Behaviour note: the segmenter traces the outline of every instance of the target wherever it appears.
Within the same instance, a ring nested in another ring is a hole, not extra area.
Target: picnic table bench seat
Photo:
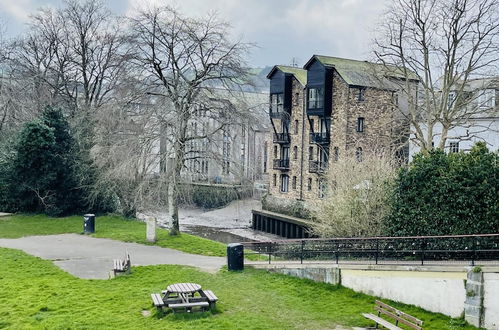
[[[214,307],[216,303],[218,300],[217,296],[210,290],[201,290],[200,292],[201,296],[207,298],[209,303],[210,307]]]
[[[175,311],[175,310],[182,309],[186,309],[186,310],[194,307],[198,307],[205,308],[209,307],[209,303],[207,302],[187,302],[189,303],[184,303],[168,304],[168,307]]]
[[[370,319],[376,322],[376,328],[378,324],[386,328],[393,330],[402,330],[398,325],[400,323],[405,325],[413,329],[418,330],[422,330],[423,321],[420,320],[408,314],[398,310],[395,308],[376,299],[374,309],[378,312],[377,316],[373,314],[369,313],[363,313],[362,315],[366,318]],[[395,324],[392,323],[380,317],[382,314],[387,316],[395,321]]]
[[[153,301],[154,306],[159,309],[161,309],[165,304],[161,295],[157,293],[153,293],[152,295],[151,293],[151,297]]]

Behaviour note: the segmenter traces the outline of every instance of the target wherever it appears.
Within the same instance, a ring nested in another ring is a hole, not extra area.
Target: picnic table
[[[190,313],[194,307],[198,308],[203,311],[207,309],[215,306],[215,304],[218,299],[211,290],[202,290],[200,285],[195,283],[177,283],[169,285],[166,289],[161,292],[162,295],[158,294],[151,294],[151,297],[155,306],[160,309],[164,306],[172,309],[174,312],[178,310],[183,310]]]

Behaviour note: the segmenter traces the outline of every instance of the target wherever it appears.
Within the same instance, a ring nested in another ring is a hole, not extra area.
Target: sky
[[[335,56],[363,60],[372,59],[371,46],[377,23],[390,0],[180,0],[104,0],[105,4],[115,13],[121,15],[133,15],[140,6],[168,4],[176,6],[186,15],[199,17],[215,10],[225,20],[231,23],[233,30],[233,38],[257,44],[247,60],[253,67],[262,67],[280,64],[290,65],[293,61],[301,67],[314,54]],[[25,31],[29,16],[41,7],[57,7],[62,5],[63,0],[0,0],[0,19],[3,23],[6,37],[14,37]]]

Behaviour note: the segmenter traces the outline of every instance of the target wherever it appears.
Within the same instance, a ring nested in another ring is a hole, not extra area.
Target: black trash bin
[[[84,234],[88,234],[96,232],[95,231],[95,215],[93,214],[85,214],[84,217]]]
[[[244,268],[244,249],[242,244],[238,243],[232,243],[227,246],[227,256],[228,270],[230,271],[234,271],[243,270]]]

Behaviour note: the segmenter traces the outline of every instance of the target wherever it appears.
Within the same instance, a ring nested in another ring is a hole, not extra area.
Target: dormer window
[[[363,87],[359,88],[358,89],[357,101],[365,101],[365,88],[361,88]]]
[[[276,113],[281,112],[283,111],[284,101],[284,97],[283,93],[274,93],[276,94],[271,94],[271,112]]]
[[[322,88],[309,88],[308,91],[308,108],[311,109],[319,109],[323,108],[324,104],[324,89]]]
[[[495,97],[496,91],[493,89],[486,89],[478,92],[477,102],[479,107],[482,108],[491,108],[495,106]]]

